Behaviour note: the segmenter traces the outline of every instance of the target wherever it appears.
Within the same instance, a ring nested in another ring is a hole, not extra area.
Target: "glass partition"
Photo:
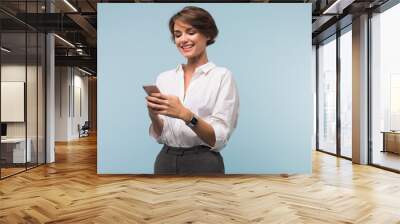
[[[26,162],[30,162],[31,152],[26,146],[26,109],[25,105],[26,93],[26,77],[27,71],[26,60],[27,56],[26,47],[26,32],[4,33],[1,34],[1,82],[1,104],[0,108],[1,114],[2,136],[0,149],[1,151],[1,162],[2,160],[1,172],[2,178],[26,170]]]
[[[2,135],[0,147],[0,177],[1,179],[39,165],[45,163],[45,61],[46,57],[45,46],[46,43],[45,34],[28,24],[21,21],[16,17],[27,15],[24,13],[41,13],[45,12],[45,1],[0,1],[0,8],[14,12],[9,14],[0,11],[0,45],[1,49],[0,64],[0,79],[1,83],[0,87],[1,93],[0,104],[1,131]],[[38,18],[33,15],[32,19]]]
[[[318,149],[324,151],[336,154],[336,84],[336,38],[334,35],[324,43],[320,44],[318,48],[318,118]]]
[[[26,139],[28,147],[27,149],[31,151],[30,156],[31,156],[30,160],[27,164],[28,168],[32,167],[37,165],[38,154],[37,152],[38,146],[37,142],[38,126],[37,122],[38,112],[37,102],[38,94],[37,82],[38,78],[38,47],[37,49],[38,41],[38,36],[36,32],[28,32],[27,35],[27,84],[27,97],[26,101],[27,107],[26,106],[27,114],[27,139]]]
[[[372,35],[372,65],[371,84],[372,106],[371,117],[372,123],[371,127],[372,139],[372,163],[376,165],[400,171],[400,65],[399,61],[400,55],[400,34],[398,30],[400,18],[400,3],[384,12],[373,16],[371,20],[372,25],[371,29]]]

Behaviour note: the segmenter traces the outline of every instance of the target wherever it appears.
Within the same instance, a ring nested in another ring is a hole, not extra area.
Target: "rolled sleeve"
[[[239,97],[236,85],[234,80],[231,74],[228,70],[221,82],[220,89],[218,93],[216,102],[215,106],[211,115],[204,118],[204,120],[212,126],[214,130],[216,140],[215,145],[211,147],[213,151],[221,151],[226,145],[230,137],[237,125],[238,116],[239,110]]]
[[[216,117],[211,116],[205,118],[205,121],[211,125],[214,131],[216,140],[215,145],[213,146],[207,145],[210,146],[212,150],[217,151],[221,151],[223,147],[224,148],[228,141],[230,136],[229,126],[228,125],[225,121],[221,119]]]

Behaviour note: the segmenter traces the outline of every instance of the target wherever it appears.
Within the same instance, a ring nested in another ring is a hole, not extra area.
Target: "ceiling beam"
[[[55,65],[58,66],[78,66],[87,67],[94,71],[96,71],[97,63],[97,61],[95,57],[87,56],[55,56]]]

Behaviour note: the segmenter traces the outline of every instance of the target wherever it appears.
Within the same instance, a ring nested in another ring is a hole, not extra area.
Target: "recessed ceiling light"
[[[75,48],[75,45],[74,45],[70,42],[60,36],[56,34],[53,35],[68,45],[74,48]]]
[[[342,14],[344,9],[354,2],[356,0],[335,0],[328,8],[324,10],[322,14]]]
[[[1,51],[3,51],[7,53],[10,53],[12,51],[4,47],[1,47]]]
[[[78,12],[78,10],[69,2],[67,1],[69,0],[64,0],[64,1],[73,11]]]
[[[78,71],[79,70],[84,73],[89,75],[92,76],[92,74],[87,71],[82,69],[78,67]]]

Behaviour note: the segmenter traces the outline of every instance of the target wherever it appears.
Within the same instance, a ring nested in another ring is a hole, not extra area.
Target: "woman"
[[[228,69],[216,65],[208,61],[206,47],[214,43],[218,33],[216,25],[211,15],[202,8],[194,7],[186,7],[170,18],[169,27],[173,41],[181,54],[187,59],[187,64],[178,65],[175,69],[161,73],[157,78],[156,84],[161,92],[152,94],[146,98],[150,119],[151,117],[150,133],[158,142],[165,145],[156,158],[154,168],[154,174],[225,174],[223,159],[219,152],[227,143],[229,138],[236,126],[238,117],[239,101],[236,85],[231,73]]]

